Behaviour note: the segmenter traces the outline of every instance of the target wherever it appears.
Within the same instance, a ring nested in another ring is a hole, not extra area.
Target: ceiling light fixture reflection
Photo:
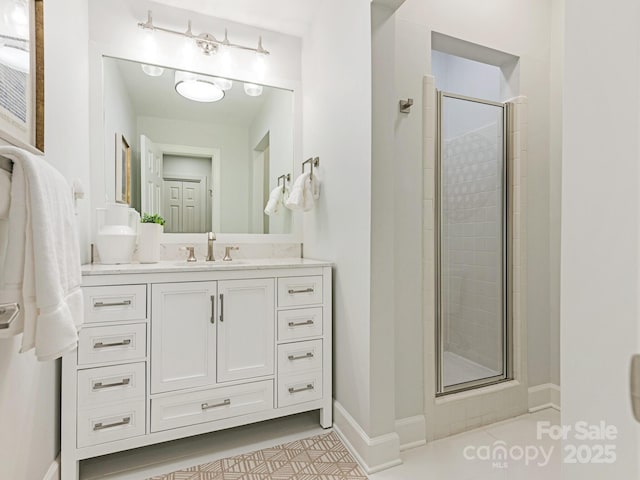
[[[161,76],[164,72],[164,68],[157,66],[145,64],[141,64],[141,67],[144,73],[149,76],[153,77],[157,77]]]
[[[254,97],[260,96],[261,95],[263,91],[263,87],[260,85],[253,84],[249,83],[245,83],[244,86],[244,90],[247,95]]]
[[[213,78],[186,72],[176,71],[175,76],[175,89],[179,94],[188,99],[199,102],[215,102],[221,100],[225,94],[223,90],[214,83]]]
[[[232,88],[233,84],[232,80],[225,78],[219,77],[215,77],[212,79],[213,83],[221,89],[225,91],[229,90]]]

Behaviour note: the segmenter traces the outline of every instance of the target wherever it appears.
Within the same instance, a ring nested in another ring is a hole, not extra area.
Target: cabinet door
[[[216,344],[216,282],[187,282],[181,283],[152,284],[151,357],[151,393],[165,392],[180,389],[215,384],[216,360],[215,348]]]
[[[274,279],[250,279],[250,280],[219,281],[219,298],[220,310],[218,326],[218,382],[224,382],[274,374],[275,318],[275,296]]]

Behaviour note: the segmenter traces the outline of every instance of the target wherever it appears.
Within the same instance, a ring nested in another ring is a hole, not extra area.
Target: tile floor
[[[537,440],[537,423],[541,421],[559,424],[561,415],[556,410],[548,409],[450,437],[402,453],[403,464],[392,469],[370,475],[370,480],[541,480],[561,480],[560,443],[545,439]],[[318,415],[314,412],[186,439],[81,462],[81,479],[138,480],[168,473],[185,468],[327,432],[318,427]],[[503,446],[518,457],[519,447],[537,453],[538,457],[527,465],[524,459],[509,459],[506,463],[477,459],[466,459],[464,453],[469,456],[484,457],[487,453],[499,451],[495,447]],[[552,452],[546,465],[541,466],[536,463],[542,460],[542,448],[545,454]]]
[[[539,440],[537,436],[537,422],[546,421],[557,425],[560,421],[560,413],[552,409],[547,409],[533,414],[529,414],[443,439],[402,453],[403,465],[369,476],[370,480],[420,480],[424,479],[449,480],[561,480],[560,443],[546,438]],[[539,457],[526,465],[524,460],[507,460],[506,465],[492,460],[467,460],[464,454],[466,448],[469,457],[476,456],[483,457],[487,449],[480,448],[487,446],[492,453],[497,442],[504,442],[497,445],[503,445],[517,457],[519,452],[518,447],[529,450],[532,457],[535,450]],[[546,466],[538,466],[537,461],[542,462],[542,448],[547,456],[552,451]]]

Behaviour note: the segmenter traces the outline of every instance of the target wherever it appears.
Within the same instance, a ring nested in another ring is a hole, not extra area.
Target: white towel
[[[284,194],[282,186],[278,186],[272,190],[270,194],[269,199],[265,207],[264,212],[266,215],[270,215],[275,214],[279,211],[280,207],[283,203],[285,194]]]
[[[296,211],[309,211],[315,207],[315,200],[319,199],[320,185],[319,180],[316,173],[312,178],[310,173],[303,173],[295,181],[288,199],[285,203],[285,206],[290,209]]]
[[[1,272],[0,283],[0,303],[15,302],[20,304],[21,310],[14,333],[23,332],[21,352],[35,348],[36,357],[42,361],[54,359],[76,348],[78,339],[78,330],[83,320],[83,298],[80,286],[81,282],[80,253],[76,231],[71,189],[63,176],[42,157],[37,157],[23,150],[13,147],[0,147],[0,154],[14,161],[11,188],[11,202],[9,216],[9,239],[6,258]]]
[[[8,218],[10,201],[11,174],[3,169],[0,168],[0,219],[4,219]]]

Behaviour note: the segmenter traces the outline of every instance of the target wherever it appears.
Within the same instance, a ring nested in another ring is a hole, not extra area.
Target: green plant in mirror
[[[157,214],[153,214],[153,215],[145,213],[141,218],[141,223],[155,223],[163,226],[165,223],[165,221],[163,217]]]

